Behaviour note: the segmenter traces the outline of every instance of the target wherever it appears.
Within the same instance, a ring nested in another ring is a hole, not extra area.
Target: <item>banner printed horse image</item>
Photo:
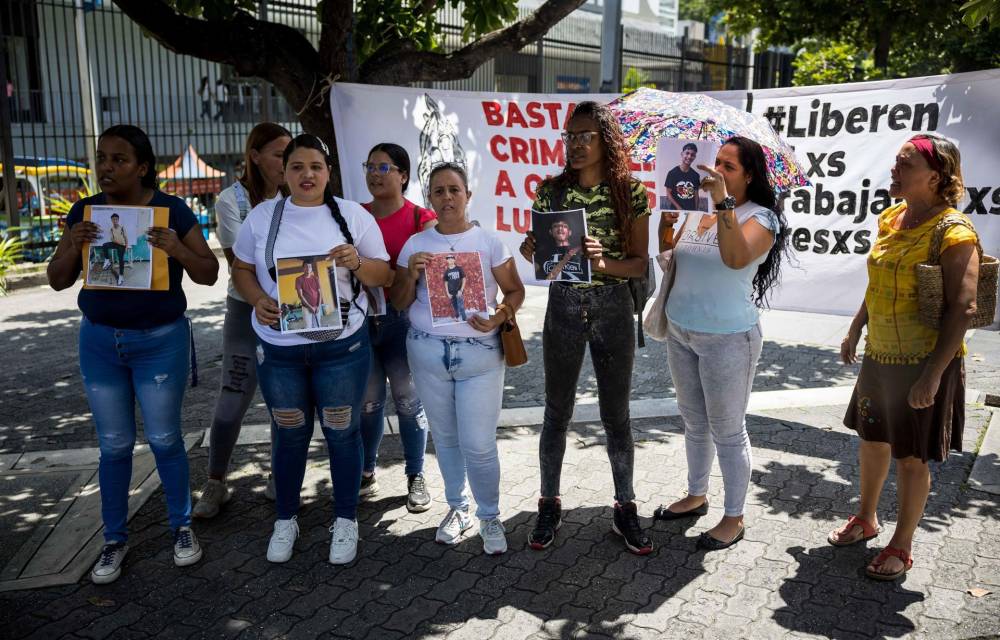
[[[446,118],[437,102],[426,93],[423,95],[426,109],[424,116],[425,121],[420,134],[420,159],[417,171],[417,175],[422,191],[425,207],[430,207],[429,192],[429,175],[434,166],[444,162],[456,163],[468,172],[468,167],[464,151],[459,141],[457,128]]]

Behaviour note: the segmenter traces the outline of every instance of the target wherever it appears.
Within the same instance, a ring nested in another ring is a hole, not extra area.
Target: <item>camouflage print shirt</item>
[[[584,188],[577,184],[573,185],[566,190],[565,197],[560,210],[569,210],[583,208],[585,212],[588,235],[600,241],[603,246],[603,254],[609,258],[621,260],[625,258],[622,248],[622,240],[616,226],[609,185],[603,182],[591,188]],[[651,215],[646,188],[640,181],[632,179],[632,214],[636,220]],[[537,211],[553,211],[558,204],[553,202],[558,196],[551,183],[546,183],[538,189],[533,207]],[[604,273],[592,272],[592,283],[563,283],[578,288],[582,288],[626,282],[627,278],[618,277]]]

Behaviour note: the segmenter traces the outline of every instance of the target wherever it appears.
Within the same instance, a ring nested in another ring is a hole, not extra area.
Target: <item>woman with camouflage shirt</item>
[[[591,283],[554,282],[551,286],[543,333],[546,404],[540,442],[541,494],[538,519],[528,541],[534,550],[549,547],[561,523],[560,478],[568,425],[573,413],[577,383],[585,351],[589,344],[598,386],[598,398],[615,485],[613,530],[624,538],[628,550],[641,555],[652,552],[652,543],[640,527],[632,484],[634,452],[629,413],[630,386],[635,351],[633,305],[627,279],[644,275],[647,263],[648,221],[650,211],[645,187],[629,173],[627,152],[620,126],[608,107],[590,101],[578,104],[562,135],[568,162],[562,174],[541,183],[533,209],[543,212],[584,208],[589,234],[582,243],[591,265]],[[521,247],[521,254],[530,262],[536,242],[530,231]]]

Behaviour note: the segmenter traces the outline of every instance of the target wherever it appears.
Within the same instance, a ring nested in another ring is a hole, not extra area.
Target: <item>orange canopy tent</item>
[[[193,145],[189,145],[185,152],[175,160],[173,164],[159,173],[159,179],[167,182],[166,191],[171,192],[179,196],[191,196],[205,194],[218,194],[222,189],[222,179],[225,173],[209,165],[199,157]]]

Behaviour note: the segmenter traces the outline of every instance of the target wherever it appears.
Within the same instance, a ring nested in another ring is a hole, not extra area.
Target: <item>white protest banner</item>
[[[430,168],[443,161],[455,161],[467,167],[472,195],[468,216],[484,228],[498,233],[513,253],[521,276],[526,283],[536,282],[532,264],[521,257],[517,250],[531,224],[531,209],[537,186],[545,177],[559,173],[565,163],[564,147],[560,135],[575,103],[590,99],[607,102],[614,96],[571,94],[509,94],[445,91],[336,83],[332,89],[331,100],[345,198],[365,202],[371,200],[361,167],[373,145],[391,141],[406,148],[411,160],[410,185],[405,196],[415,203],[429,207],[425,192]],[[655,191],[651,165],[633,165],[634,174],[647,181],[651,194]]]
[[[979,72],[875,82],[753,91],[751,112],[767,117],[778,132],[795,148],[797,157],[803,162],[813,186],[793,191],[783,205],[792,230],[791,245],[799,267],[783,269],[782,283],[771,300],[774,308],[853,315],[863,299],[867,279],[865,259],[876,235],[878,214],[893,203],[887,195],[895,153],[909,138],[921,132],[934,132],[953,140],[960,149],[967,196],[958,206],[974,222],[987,254],[1000,254],[1000,129],[989,115],[1000,98],[1000,69]],[[720,99],[731,98],[731,91],[722,96],[711,94]]]
[[[889,171],[898,148],[918,132],[936,132],[957,142],[962,154],[967,197],[958,207],[973,219],[987,254],[1000,255],[1000,129],[989,114],[1000,99],[1000,70],[890,81],[753,91],[749,101],[752,112],[766,116],[794,148],[814,185],[793,191],[783,205],[792,230],[791,243],[795,263],[782,269],[782,284],[771,297],[773,308],[852,315],[862,300],[867,280],[865,258],[875,237],[877,215],[888,206]],[[420,189],[431,166],[443,160],[465,161],[472,184],[471,218],[486,228],[498,232],[514,253],[529,225],[534,190],[543,177],[559,172],[565,159],[559,134],[574,103],[584,100],[610,101],[615,95],[478,93],[334,84],[331,101],[346,197],[364,202],[370,199],[360,167],[373,144],[390,141],[406,147],[414,164],[408,198],[426,205]],[[657,187],[652,165],[633,166],[634,174],[648,185],[652,204]],[[748,94],[730,91],[708,94],[733,106],[747,107]],[[523,279],[532,280],[529,262],[517,257]],[[656,218],[650,223],[650,250],[655,252]]]

